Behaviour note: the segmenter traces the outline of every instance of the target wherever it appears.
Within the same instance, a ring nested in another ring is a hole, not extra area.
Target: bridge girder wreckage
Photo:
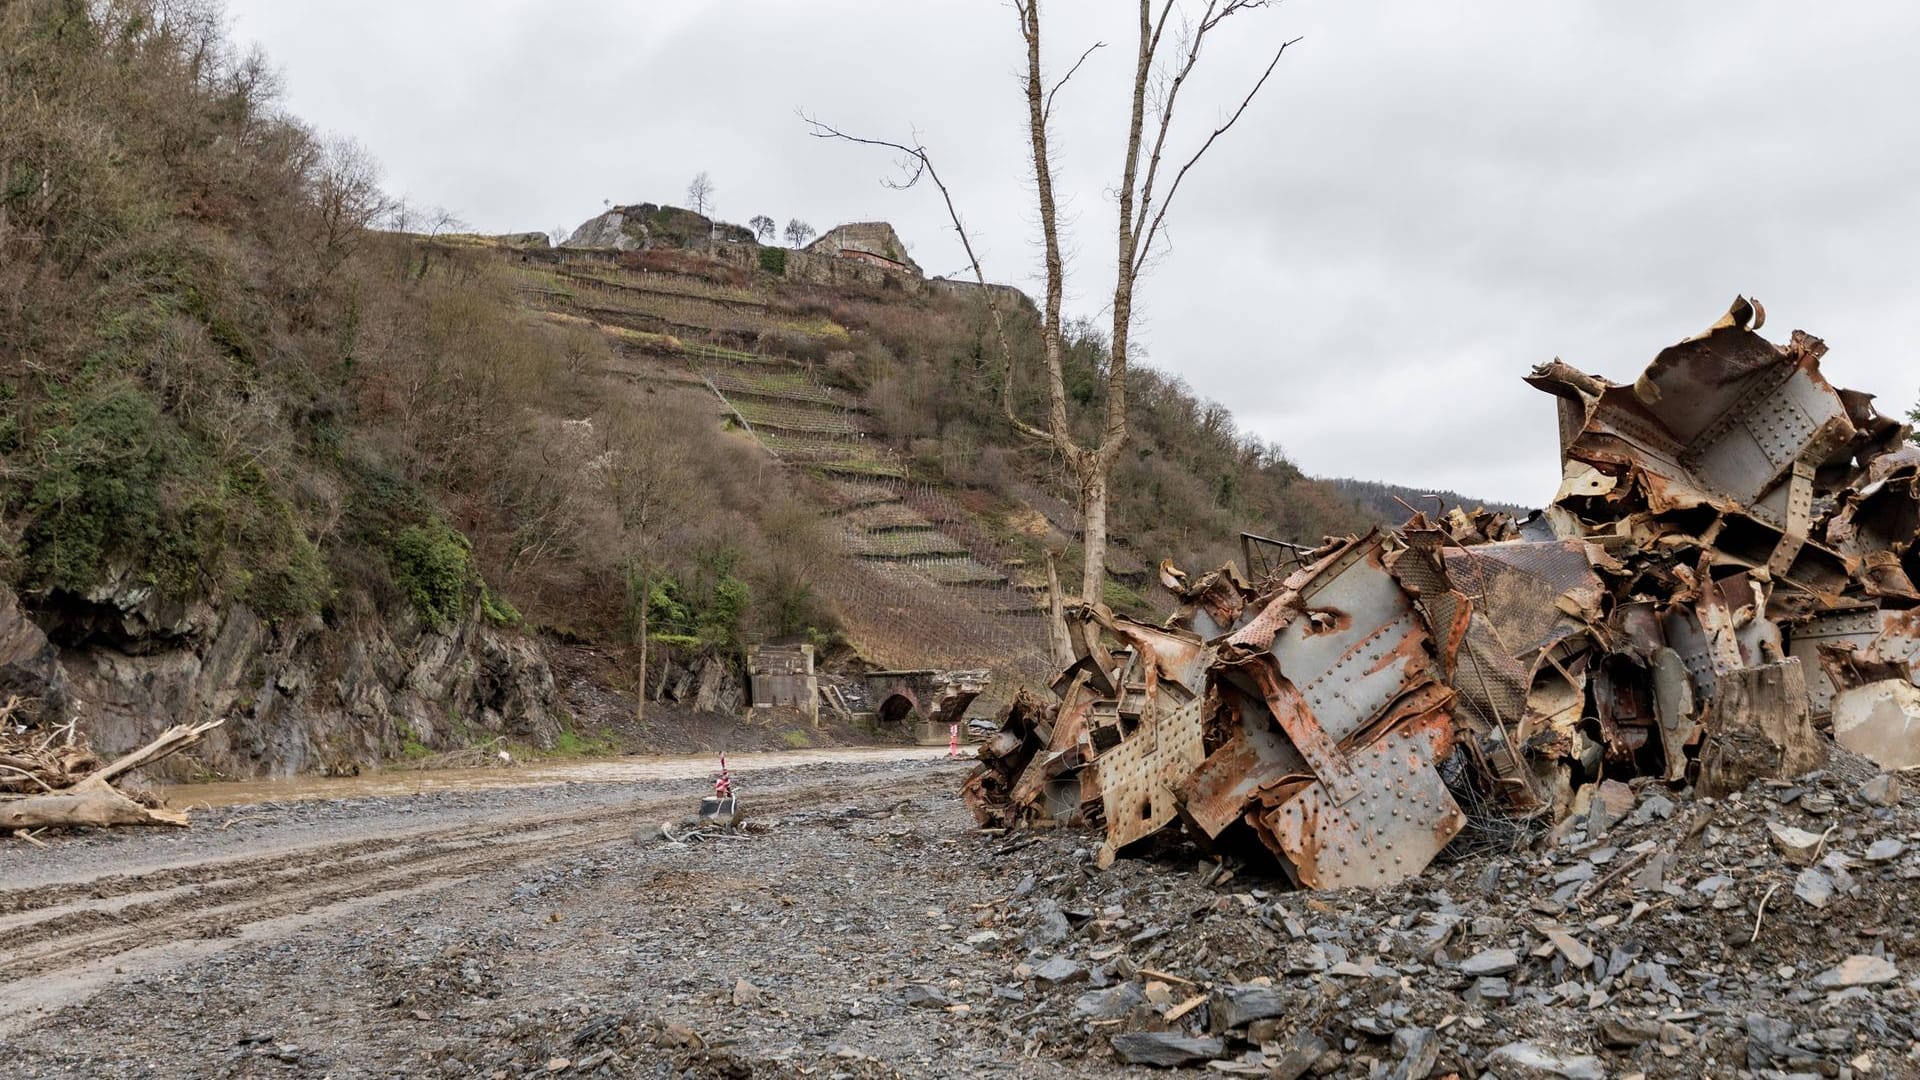
[[[1798,330],[1783,347],[1761,337],[1762,308],[1741,297],[1712,328],[1663,350],[1633,384],[1616,384],[1554,360],[1526,378],[1558,400],[1563,481],[1550,506],[1526,518],[1457,509],[1255,565],[1274,543],[1249,537],[1246,574],[1232,564],[1195,578],[1164,562],[1160,576],[1181,607],[1159,627],[1092,605],[1068,610],[1074,660],[1051,686],[1053,700],[1024,689],[1005,712],[962,793],[983,826],[1087,825],[1105,828],[1101,865],[1174,828],[1210,849],[1263,853],[1301,888],[1387,885],[1420,873],[1474,819],[1564,820],[1619,800],[1627,783],[1663,782],[1713,796],[1821,767],[1831,740],[1892,770],[1920,764],[1920,551],[1920,456],[1903,425],[1874,411],[1872,395],[1831,386],[1819,372],[1824,343]]]

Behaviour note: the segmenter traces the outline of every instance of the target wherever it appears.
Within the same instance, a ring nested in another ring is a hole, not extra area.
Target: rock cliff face
[[[734,243],[753,243],[753,232],[741,226],[715,221],[689,210],[647,203],[613,207],[584,223],[564,240],[563,247],[626,250],[656,247],[704,248],[714,241]]]
[[[0,587],[0,691],[37,699],[41,723],[72,716],[100,752],[109,755],[140,745],[176,721],[225,717],[227,721],[190,754],[170,759],[154,770],[178,779],[193,776],[256,777],[353,770],[417,744],[435,750],[465,747],[503,735],[511,742],[547,747],[559,732],[560,710],[548,662],[531,639],[488,625],[475,609],[442,634],[403,622],[327,627],[317,619],[296,627],[272,627],[244,607],[160,606],[136,588],[106,591],[87,597],[51,597],[26,617],[16,597]]]
[[[890,224],[885,222],[855,222],[837,226],[813,241],[805,250],[812,254],[844,257],[847,252],[859,252],[878,257],[899,265],[918,277],[924,273],[907,252],[906,247]]]
[[[65,673],[56,651],[39,627],[28,618],[12,592],[0,585],[0,706],[16,698],[23,706],[14,714],[17,721],[34,722],[62,714],[67,707],[70,693]]]

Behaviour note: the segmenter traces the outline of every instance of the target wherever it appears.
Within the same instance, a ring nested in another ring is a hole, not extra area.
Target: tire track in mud
[[[63,971],[163,945],[237,937],[246,927],[290,916],[324,917],[328,908],[350,909],[389,895],[448,887],[477,876],[515,866],[547,863],[612,842],[633,842],[634,832],[664,818],[678,820],[687,810],[685,797],[661,797],[601,806],[567,814],[478,822],[393,837],[322,842],[257,856],[228,856],[137,875],[120,875],[0,892],[0,1018],[11,1012],[4,1003],[23,983],[55,980]],[[754,817],[780,813],[846,795],[846,777],[765,790],[750,807]],[[889,789],[904,796],[952,787],[950,774],[896,776]]]

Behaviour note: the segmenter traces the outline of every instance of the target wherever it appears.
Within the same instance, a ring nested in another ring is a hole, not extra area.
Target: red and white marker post
[[[958,723],[951,723],[949,726],[949,758],[954,758],[959,756],[959,748],[958,735],[959,727]]]

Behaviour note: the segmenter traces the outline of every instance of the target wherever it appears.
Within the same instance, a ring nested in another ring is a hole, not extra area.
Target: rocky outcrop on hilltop
[[[562,247],[631,250],[658,247],[703,247],[712,241],[750,243],[755,239],[752,231],[740,226],[714,220],[689,210],[648,203],[612,207],[584,223],[564,240]]]
[[[844,257],[873,256],[897,265],[919,277],[924,273],[907,252],[907,247],[888,222],[854,222],[840,225],[823,234],[804,249],[811,254]]]

